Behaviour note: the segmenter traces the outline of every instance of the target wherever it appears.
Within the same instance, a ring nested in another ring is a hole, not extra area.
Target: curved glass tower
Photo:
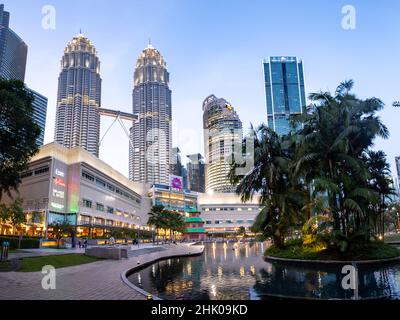
[[[228,175],[230,170],[230,166],[235,144],[241,143],[242,139],[242,124],[237,114],[229,102],[222,98],[218,98],[214,95],[210,95],[203,101],[203,127],[205,131],[204,137],[206,166],[205,179],[205,188],[207,193],[211,191],[227,193],[234,192],[236,187],[231,184]]]
[[[77,35],[66,46],[61,62],[61,70],[58,81],[58,89],[56,119],[55,134],[55,141],[65,147],[70,148],[78,146],[82,147],[91,153],[98,157],[99,151],[100,117],[99,110],[101,102],[101,91],[100,62],[95,48],[90,40],[81,34]]]
[[[27,46],[23,40],[12,30],[9,27],[10,13],[4,10],[4,6],[2,3],[0,6],[0,77],[7,79],[14,79],[24,81],[27,56]]]
[[[129,175],[131,180],[153,184],[169,184],[169,174],[171,146],[171,91],[169,88],[169,74],[166,68],[166,63],[159,51],[149,44],[141,53],[137,61],[134,73],[133,106],[133,114],[138,114],[138,121],[134,123],[130,131],[131,138]]]

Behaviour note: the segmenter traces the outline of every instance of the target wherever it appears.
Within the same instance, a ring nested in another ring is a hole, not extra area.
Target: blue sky
[[[392,107],[392,102],[400,99],[399,81],[400,61],[399,20],[400,2],[396,0],[373,1],[335,0],[252,1],[218,0],[157,0],[147,1],[125,0],[106,1],[100,0],[13,0],[4,2],[6,10],[11,12],[11,26],[29,46],[26,79],[28,85],[49,98],[45,142],[53,141],[58,76],[60,69],[60,60],[66,43],[82,29],[82,33],[93,41],[101,61],[102,93],[102,106],[131,112],[134,65],[139,54],[151,38],[152,43],[164,56],[170,73],[172,96],[173,124],[173,145],[181,148],[184,154],[199,152],[203,153],[202,133],[202,101],[210,94],[227,99],[236,108],[245,128],[251,123],[257,125],[266,120],[266,111],[261,59],[273,55],[292,55],[303,59],[307,94],[321,89],[334,91],[340,81],[352,78],[355,82],[355,92],[362,98],[374,96],[381,98],[386,105],[381,117],[390,130],[391,136],[387,141],[377,140],[375,148],[385,150],[395,174],[394,157],[400,154],[400,143],[398,138],[400,133],[400,110]],[[100,150],[100,157],[124,174],[128,174],[128,140],[119,126],[114,126],[103,140]],[[344,30],[341,25],[342,17],[341,8],[348,3],[356,8],[356,30]],[[53,5],[56,10],[56,30],[42,29],[42,9],[43,5]],[[112,119],[102,119],[102,134],[107,128]]]

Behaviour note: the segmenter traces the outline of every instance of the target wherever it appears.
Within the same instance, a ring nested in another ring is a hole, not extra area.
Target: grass
[[[355,243],[345,252],[341,252],[337,249],[331,248],[327,249],[322,244],[304,245],[302,244],[301,240],[294,240],[287,243],[284,248],[277,248],[274,246],[269,247],[265,252],[265,256],[270,256],[282,258],[305,260],[336,260],[340,261],[347,260],[353,261],[360,260],[375,260],[392,258],[400,256],[400,250],[390,245],[381,242],[359,243]]]
[[[386,235],[385,238],[385,242],[389,242],[400,241],[400,233],[398,233],[396,234]]]
[[[90,263],[97,261],[99,261],[99,259],[91,257],[86,256],[82,254],[67,254],[63,255],[55,255],[43,256],[37,257],[23,258],[21,262],[21,268],[17,271],[24,272],[30,272],[41,271],[43,266],[48,265],[54,266],[56,268],[60,268],[78,265]]]

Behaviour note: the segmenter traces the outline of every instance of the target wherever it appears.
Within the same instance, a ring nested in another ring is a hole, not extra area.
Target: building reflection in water
[[[263,251],[267,246],[259,242],[255,244],[242,243],[235,246],[230,243],[206,244],[205,253],[201,256],[172,259],[160,261],[128,277],[130,281],[149,292],[164,299],[175,299],[179,297],[185,299],[236,299],[240,300],[251,299],[265,299],[273,295],[281,295],[295,297],[322,298],[342,298],[351,299],[355,292],[341,290],[341,281],[343,277],[341,273],[341,268],[335,267],[321,270],[315,267],[283,266],[278,263],[272,264],[263,260]],[[400,298],[400,266],[392,266],[371,271],[362,266],[358,267],[359,277],[359,297],[373,297],[394,295]]]

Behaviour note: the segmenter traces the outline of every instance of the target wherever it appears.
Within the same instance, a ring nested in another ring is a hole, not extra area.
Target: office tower
[[[189,161],[187,164],[188,186],[189,190],[198,192],[203,193],[205,192],[205,166],[202,155],[199,153],[196,154],[188,155]]]
[[[175,147],[176,148],[172,148],[172,154],[170,166],[170,175],[173,175],[182,177],[183,190],[188,188],[188,181],[187,172],[186,168],[182,165],[182,162],[180,152],[181,152],[179,148]]]
[[[169,88],[169,74],[166,67],[166,63],[159,51],[150,44],[139,55],[134,73],[133,106],[133,114],[138,114],[138,121],[135,122],[130,130],[130,134],[132,143],[129,150],[130,163],[129,170],[130,179],[134,181],[144,182],[152,184],[160,184],[169,185],[169,179],[171,148],[171,91]]]
[[[218,98],[214,95],[210,95],[203,101],[203,128],[205,131],[204,137],[205,145],[206,171],[205,176],[205,186],[206,192],[212,191],[219,192],[235,192],[235,186],[231,185],[229,178],[229,174],[233,157],[233,153],[238,151],[237,146],[241,145],[242,137],[242,124],[237,114],[231,105],[224,98]]]
[[[100,116],[99,111],[101,103],[101,91],[100,62],[95,48],[90,40],[79,33],[66,46],[61,62],[61,70],[58,81],[58,89],[56,119],[55,134],[55,141],[65,147],[70,148],[78,146],[82,147],[94,155],[98,157],[99,153]]]
[[[4,6],[2,3],[0,6],[0,77],[8,80],[13,79],[24,81],[27,55],[27,46],[21,38],[12,30],[9,27],[10,13],[4,10]]]
[[[35,91],[29,88],[26,89],[32,94],[34,99],[32,103],[33,109],[34,110],[33,117],[35,122],[37,123],[41,130],[40,136],[37,138],[36,142],[38,146],[39,146],[43,145],[44,141],[44,137],[46,121],[46,117],[48,100],[47,98]]]
[[[288,57],[281,56],[277,57],[272,57],[263,61],[265,85],[267,113],[267,125],[280,135],[285,135],[291,130],[290,123],[290,116],[297,114],[301,114],[303,109],[306,105],[303,70],[302,61],[294,57]]]
[[[25,76],[27,56],[27,46],[21,38],[13,31],[9,27],[10,13],[4,10],[4,5],[0,3],[0,78],[11,80],[11,79],[23,81],[25,80]],[[37,139],[37,145],[39,146],[43,145],[47,107],[47,98],[35,91],[27,87],[26,90],[32,94],[34,99],[32,105],[34,114],[33,115],[34,121],[37,123],[41,130],[41,134]]]

